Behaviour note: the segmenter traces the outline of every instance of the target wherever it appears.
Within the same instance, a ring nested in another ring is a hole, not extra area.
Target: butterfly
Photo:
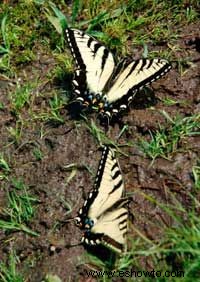
[[[101,160],[100,160],[94,186],[89,195],[82,208],[80,209],[76,218],[76,224],[81,229],[85,231],[81,241],[87,245],[97,245],[101,244],[118,253],[120,253],[125,249],[126,241],[128,211],[127,207],[130,200],[129,198],[123,198],[124,188],[124,184],[119,164],[115,156],[115,151],[106,145],[103,150]]]
[[[158,79],[168,72],[171,68],[171,66],[167,60],[158,58],[152,59],[139,59],[130,61],[126,59],[122,60],[117,66],[115,63],[113,54],[102,44],[91,36],[79,30],[67,28],[66,31],[66,35],[67,41],[76,65],[75,74],[72,82],[77,102],[84,107],[88,107],[95,108],[101,115],[109,120],[114,116],[127,109],[128,106],[137,92],[145,86]]]

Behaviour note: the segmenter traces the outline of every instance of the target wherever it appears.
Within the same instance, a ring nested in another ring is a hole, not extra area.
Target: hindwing
[[[129,201],[127,198],[122,198],[124,191],[124,185],[119,164],[115,156],[114,150],[106,146],[105,145],[99,165],[93,189],[89,194],[88,197],[83,206],[79,211],[76,220],[79,227],[85,231],[82,241],[87,244],[94,245],[101,243],[117,252],[121,252],[124,247],[127,229],[127,220],[128,216],[127,205]]]

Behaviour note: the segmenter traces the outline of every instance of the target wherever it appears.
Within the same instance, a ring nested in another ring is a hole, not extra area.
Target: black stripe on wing
[[[124,245],[114,240],[110,237],[102,233],[95,234],[90,232],[91,233],[86,234],[86,232],[82,238],[82,243],[84,243],[87,247],[87,245],[92,246],[98,245],[101,244],[105,246],[113,251],[114,251],[118,253],[122,253],[124,249]]]
[[[117,253],[121,253],[124,249],[124,245],[114,240],[110,237],[106,235],[103,235],[102,238],[102,242],[105,246],[110,248],[110,249],[119,252]]]
[[[121,173],[119,169],[118,169],[112,177],[114,179],[116,179],[120,174],[121,176]]]
[[[109,151],[109,147],[105,146],[102,153],[102,156],[99,162],[96,178],[94,184],[92,191],[90,191],[87,199],[84,203],[83,207],[79,210],[78,215],[80,218],[82,225],[83,229],[84,228],[85,222],[85,218],[87,218],[90,207],[97,196],[99,191],[98,191],[100,184],[102,180],[103,175],[105,166],[107,159]]]
[[[135,94],[145,86],[146,86],[157,80],[163,76],[171,69],[171,64],[167,63],[162,67],[155,73],[154,73],[143,80],[139,83],[135,85],[131,88],[128,91],[123,97],[113,103],[113,107],[112,112],[117,114],[119,110],[125,110],[134,98]],[[143,61],[142,65],[138,71],[142,71],[145,66],[148,70],[152,65],[155,59],[147,60],[150,62],[148,63],[150,64],[146,65],[147,61],[146,59],[143,59]],[[136,60],[130,71],[124,80],[128,78],[130,76],[137,66],[139,64],[140,60]],[[124,68],[128,66],[130,62],[126,62],[126,60],[121,64],[125,67]],[[159,63],[162,59],[159,59],[158,62]],[[109,108],[108,111],[109,113]]]
[[[67,35],[67,39],[72,55],[73,56],[75,61],[77,65],[80,69],[86,69],[86,67],[82,58],[81,54],[77,45],[75,36],[74,35],[74,31],[70,29],[67,29],[66,31]],[[80,32],[80,36],[84,37],[84,32]]]
[[[102,88],[101,83],[102,75],[106,69],[107,61],[109,54],[112,55],[106,47],[102,44],[92,37],[79,30],[67,29],[66,32],[68,44],[74,59],[76,63],[76,68],[74,77],[73,82],[74,90],[75,94],[79,96],[76,100],[90,104],[91,95],[94,96],[98,94],[94,89],[100,82],[99,86],[101,90]],[[96,84],[92,85],[88,80],[88,76],[93,71],[95,72],[99,71],[98,72]],[[92,64],[91,62],[87,64],[87,56],[92,57],[94,61]],[[83,50],[79,49],[78,43],[82,46]],[[96,56],[98,61],[99,61],[97,65],[95,60]],[[84,49],[88,48],[85,54]],[[99,52],[98,52],[101,47],[103,49]],[[107,81],[109,78],[107,76]],[[104,84],[103,88],[106,86]],[[111,73],[108,74],[111,76]]]
[[[114,185],[113,189],[108,193],[111,194],[113,193],[122,186],[120,185],[123,185],[123,181],[121,178],[120,181],[115,185]]]
[[[76,68],[74,77],[73,81],[74,91],[76,94],[77,95],[84,95],[87,89],[86,67],[86,65],[85,65],[78,47],[76,41],[73,30],[69,29],[66,30],[68,45],[69,43],[70,50],[74,59],[76,64]],[[84,33],[83,32],[81,33],[80,31],[80,36],[84,37]]]
[[[103,47],[104,48],[103,53],[103,55],[101,59],[102,63],[101,61],[101,73],[103,73],[107,58],[108,58],[110,52],[109,51],[105,46],[96,40],[91,37],[90,37],[87,44],[87,47],[90,48],[93,54],[93,58],[94,57],[98,55],[98,52],[99,48]],[[95,43],[92,47],[92,42],[93,44],[95,41]]]
[[[108,193],[111,194],[115,192],[115,191],[121,187],[121,185],[123,185],[122,175],[117,162],[115,162],[111,170],[112,174],[112,177],[114,186],[113,189]],[[116,184],[117,178],[119,178],[117,183]]]
[[[103,72],[106,62],[107,59],[109,54],[109,51],[106,47],[104,50],[104,54],[103,54],[101,67],[102,71]]]
[[[171,66],[169,63],[166,63],[166,64],[155,73],[154,73],[143,80],[139,83],[133,86],[134,87],[130,89],[131,91],[138,90],[142,87],[149,84],[150,83],[160,78],[167,72],[170,70]],[[149,65],[147,65],[147,60],[145,59],[143,59],[143,61],[142,65],[138,71],[138,73],[143,71],[144,67],[146,68],[144,69],[149,69],[152,65],[154,60],[153,59],[149,60]],[[135,64],[133,66],[128,76],[132,75],[131,74],[134,70],[138,64],[140,60],[137,60]],[[162,60],[160,59],[159,58],[158,63]]]
[[[104,149],[103,150],[101,159],[99,163],[96,177],[94,184],[94,190],[99,188],[99,187],[101,183],[105,167],[106,162],[108,157],[109,151],[110,151],[108,146],[104,146]],[[112,161],[114,158],[115,157],[112,157]]]
[[[97,245],[101,243],[102,244],[114,251],[121,253],[124,249],[124,244],[122,244],[118,242],[107,234],[104,233],[103,229],[101,233],[94,233],[90,230],[87,230],[82,238],[82,242],[86,244],[87,245]],[[126,214],[128,218],[128,211],[124,211],[126,212],[123,212],[112,220],[113,222],[121,218],[121,221],[117,224],[119,224],[119,231],[123,237],[125,237],[127,233],[127,218],[123,219]],[[125,199],[121,199],[115,203],[112,207],[107,210],[106,213],[114,211],[123,207],[126,209],[130,201],[130,197]],[[103,217],[102,220],[103,222]]]
[[[84,246],[90,245],[88,246],[93,246],[97,245],[102,244],[109,248],[110,249],[119,253],[120,253],[123,251],[124,247],[124,245],[114,240],[110,237],[109,236],[102,233],[96,233],[88,232],[83,234],[85,235],[83,236],[81,241],[86,245]]]

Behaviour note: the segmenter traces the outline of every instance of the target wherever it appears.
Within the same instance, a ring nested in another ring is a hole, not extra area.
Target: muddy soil
[[[27,281],[36,282],[41,281],[49,273],[57,275],[64,281],[85,281],[84,270],[90,268],[82,263],[85,252],[83,246],[69,247],[69,245],[80,243],[81,233],[74,223],[68,219],[75,217],[78,210],[83,204],[83,197],[91,188],[101,154],[94,138],[83,123],[78,123],[71,119],[66,109],[62,111],[64,124],[56,125],[34,122],[32,128],[24,126],[23,132],[19,145],[11,142],[8,128],[15,126],[16,118],[11,112],[8,94],[15,86],[12,81],[7,81],[1,78],[0,98],[6,107],[0,112],[0,150],[9,160],[12,177],[22,178],[31,193],[39,199],[36,210],[36,215],[29,225],[31,229],[39,233],[39,237],[34,237],[21,232],[6,232],[0,231],[0,257],[6,261],[10,250],[14,249],[19,257],[18,268]],[[131,211],[134,216],[134,222],[130,224],[129,237],[135,239],[139,236],[135,229],[140,231],[149,238],[157,240],[162,237],[163,229],[172,224],[172,219],[164,213],[162,209],[143,197],[142,193],[152,196],[160,202],[165,203],[171,203],[171,194],[175,195],[188,209],[191,204],[186,192],[193,190],[192,167],[197,164],[200,148],[200,136],[184,138],[181,150],[174,154],[170,160],[159,158],[151,165],[151,160],[142,153],[136,145],[129,147],[125,146],[121,148],[125,155],[119,155],[119,161],[123,174],[127,193],[132,195]],[[123,122],[129,125],[129,130],[120,138],[119,143],[123,145],[130,141],[135,142],[142,136],[148,139],[148,132],[159,128],[159,124],[165,124],[165,120],[158,110],[165,110],[172,118],[178,114],[185,116],[200,112],[200,54],[195,46],[189,46],[185,43],[187,38],[194,34],[200,36],[199,25],[193,24],[184,29],[177,43],[182,47],[182,52],[177,52],[177,58],[181,58],[184,52],[191,59],[182,76],[179,74],[176,63],[168,75],[153,84],[154,95],[158,98],[153,104],[154,110],[146,103],[140,104],[140,97],[135,98],[128,114],[123,117]],[[42,55],[35,65],[21,70],[21,76],[25,71],[27,77],[32,74],[34,67],[42,77],[54,65]],[[12,189],[11,183],[3,180],[0,191],[0,204],[2,211],[6,204],[6,189]],[[110,138],[116,139],[120,131],[117,123],[106,132]],[[32,152],[36,146],[42,151],[44,157],[40,160],[36,160]],[[168,98],[180,101],[180,103],[170,106],[165,106],[161,99]],[[37,98],[34,107],[44,107],[48,100],[48,94],[46,100]],[[71,164],[79,167],[72,172],[65,167]],[[55,87],[49,84],[42,90],[48,93],[48,87]],[[92,170],[93,177],[85,167],[85,164]],[[96,114],[87,116],[96,120]],[[147,268],[151,268],[151,263],[148,262]],[[43,135],[41,138],[41,130],[43,130]]]

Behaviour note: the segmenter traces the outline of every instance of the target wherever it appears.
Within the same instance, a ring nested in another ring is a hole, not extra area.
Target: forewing
[[[108,209],[114,205],[121,197],[124,189],[124,185],[119,165],[116,159],[114,151],[105,145],[102,155],[101,159],[99,163],[98,169],[95,181],[94,186],[83,206],[79,211],[78,216],[82,222],[83,228],[84,226],[85,218],[95,219]]]
[[[106,147],[102,154],[102,158],[100,162],[94,186],[94,193],[97,192],[97,194],[88,212],[88,217],[92,219],[97,218],[103,213],[115,204],[122,196],[124,188],[124,185],[119,165],[114,152],[111,148]]]
[[[135,61],[134,61],[127,65],[123,71],[117,75],[112,86],[106,96],[109,103],[113,103],[123,98],[128,101],[130,96],[144,86],[162,77],[165,73],[169,71],[171,67],[167,61],[163,59],[140,59]]]
[[[73,82],[75,88],[75,92],[80,95],[87,91],[97,94],[103,90],[105,86],[112,74],[115,66],[114,59],[112,53],[104,46],[92,37],[79,30],[73,29],[67,29],[66,31],[68,43],[76,63],[76,68],[75,76]]]

